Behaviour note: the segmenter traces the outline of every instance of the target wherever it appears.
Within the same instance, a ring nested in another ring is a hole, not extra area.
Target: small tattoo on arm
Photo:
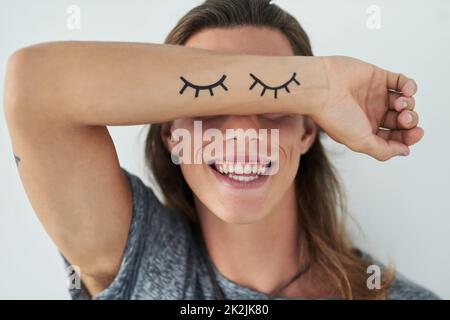
[[[199,95],[200,90],[205,90],[209,91],[210,95],[210,96],[214,96],[213,89],[219,86],[221,86],[226,92],[229,89],[225,86],[224,82],[226,78],[226,75],[223,75],[219,80],[212,84],[208,85],[197,85],[190,82],[188,80],[181,76],[180,78],[183,82],[184,84],[180,91],[179,92],[181,96],[187,88],[190,87],[195,90],[195,97],[196,99]]]
[[[288,87],[293,81],[299,87],[300,83],[296,78],[297,74],[294,72],[290,79],[283,84],[279,86],[271,86],[267,85],[261,80],[251,73],[250,74],[254,81],[250,87],[249,90],[253,90],[253,88],[257,85],[255,84],[260,84],[263,88],[260,95],[262,96],[265,94],[266,90],[270,90],[274,91],[274,98],[277,99],[279,90],[284,89],[287,93],[291,93]]]
[[[17,166],[18,166],[21,160],[21,158],[14,154],[15,161]]]

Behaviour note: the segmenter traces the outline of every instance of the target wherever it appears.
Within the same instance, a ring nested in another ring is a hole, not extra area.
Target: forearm
[[[23,105],[26,110],[35,110],[58,120],[90,125],[123,125],[155,123],[186,117],[226,114],[254,114],[274,112],[285,112],[309,114],[324,101],[327,91],[327,78],[321,59],[316,57],[281,57],[219,54],[209,51],[176,46],[149,44],[89,42],[61,42],[43,44],[23,49],[17,53],[10,63],[5,92],[13,96],[5,99],[6,104]],[[295,72],[295,80],[279,90],[266,89],[262,96],[263,86],[253,78],[250,73],[271,87],[277,87],[290,80]],[[222,79],[222,85],[197,91],[185,83],[183,79],[197,85],[210,85]]]

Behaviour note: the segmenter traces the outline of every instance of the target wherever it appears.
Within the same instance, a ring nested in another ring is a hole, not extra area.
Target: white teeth
[[[229,173],[228,177],[234,180],[242,182],[248,182],[253,181],[259,178],[257,175],[253,176],[242,176],[230,174]]]
[[[261,170],[261,174],[265,174],[266,170],[267,172],[267,167],[263,166]]]
[[[268,169],[267,165],[259,163],[255,164],[245,163],[227,163],[225,164],[215,164],[215,168],[221,173],[229,176],[236,180],[241,181],[251,181],[252,177],[257,177],[261,175],[265,174]],[[246,176],[252,174],[254,176]]]
[[[260,165],[259,167],[258,165],[257,172],[255,172],[259,175],[265,174],[265,172],[266,172],[268,168],[262,165]]]

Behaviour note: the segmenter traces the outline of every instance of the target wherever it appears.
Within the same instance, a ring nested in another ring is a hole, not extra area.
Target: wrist
[[[291,95],[287,95],[287,101],[288,107],[291,113],[307,115],[315,115],[321,113],[328,100],[329,92],[329,81],[325,58],[326,57],[312,56],[295,56],[291,58],[292,69],[297,73],[300,84],[295,90],[293,90]]]

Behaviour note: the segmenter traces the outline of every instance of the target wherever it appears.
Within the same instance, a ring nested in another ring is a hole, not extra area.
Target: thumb
[[[405,156],[409,155],[410,151],[408,146],[398,141],[394,140],[386,140],[382,138],[375,134],[373,134],[369,140],[367,144],[367,148],[365,152],[370,155],[376,159],[380,161],[385,161],[395,156]]]

